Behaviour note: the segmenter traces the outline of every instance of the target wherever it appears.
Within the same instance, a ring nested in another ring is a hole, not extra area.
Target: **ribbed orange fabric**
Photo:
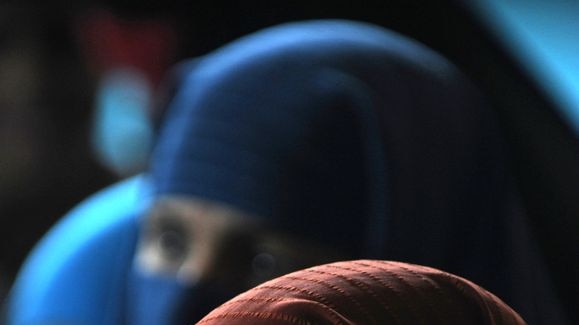
[[[297,325],[323,325],[402,324],[406,325],[431,324],[494,324],[499,325],[526,324],[520,316],[497,297],[470,281],[436,269],[422,266],[390,261],[359,260],[334,263],[313,267],[283,276],[260,285],[238,296],[214,310],[198,323],[205,325],[223,324],[234,325],[242,324]]]

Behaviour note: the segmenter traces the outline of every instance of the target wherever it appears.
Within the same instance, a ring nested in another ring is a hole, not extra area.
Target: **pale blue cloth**
[[[8,324],[15,325],[38,324],[66,324],[101,325],[122,323],[125,293],[125,280],[135,250],[138,227],[137,218],[148,204],[148,184],[143,176],[136,176],[108,187],[91,196],[72,209],[37,245],[24,264],[12,289],[7,312]]]

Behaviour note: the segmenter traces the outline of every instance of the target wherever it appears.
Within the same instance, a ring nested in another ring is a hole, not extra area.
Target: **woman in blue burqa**
[[[96,308],[103,314],[116,313],[98,321],[82,319],[82,315],[59,315],[47,320],[28,315],[30,322],[13,322],[17,324],[51,321],[101,325],[106,318],[113,324],[185,324],[195,322],[216,306],[240,292],[273,277],[308,266],[354,258],[390,259],[431,266],[468,278],[490,290],[522,314],[530,325],[558,319],[558,308],[552,299],[551,285],[524,227],[512,232],[516,224],[524,225],[507,165],[505,149],[494,114],[471,84],[446,60],[421,44],[376,26],[358,22],[327,20],[284,24],[249,35],[188,64],[181,85],[172,100],[152,158],[148,175],[152,190],[151,204],[140,218],[138,239],[132,241],[134,258],[117,258],[108,271],[120,273],[115,296]],[[98,275],[76,275],[90,278]]]

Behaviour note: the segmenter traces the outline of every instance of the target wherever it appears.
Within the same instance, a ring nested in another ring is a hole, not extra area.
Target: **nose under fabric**
[[[500,299],[471,281],[436,269],[407,263],[372,260],[358,260],[322,265],[295,272],[264,283],[234,298],[211,312],[197,324],[210,325],[221,324],[236,325],[253,324],[284,325],[288,324],[349,325],[395,324],[400,325],[432,324],[491,325],[525,325],[525,321],[513,310]]]
[[[239,292],[227,286],[212,282],[207,282],[184,283],[169,275],[151,274],[138,269],[133,265],[132,271],[128,279],[126,314],[125,325],[164,325],[191,324],[197,321],[213,309]]]

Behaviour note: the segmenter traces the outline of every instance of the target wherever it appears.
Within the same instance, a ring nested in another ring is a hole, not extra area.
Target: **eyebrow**
[[[149,214],[159,214],[163,213],[172,214],[182,213],[181,209],[178,207],[181,205],[174,201],[166,199],[160,199],[153,204],[149,212]]]

